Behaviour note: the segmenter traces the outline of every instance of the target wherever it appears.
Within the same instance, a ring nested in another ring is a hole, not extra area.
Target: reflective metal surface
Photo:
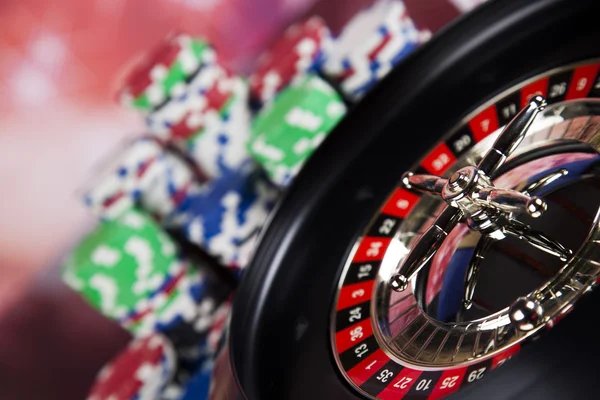
[[[558,253],[565,262],[570,251],[539,233],[535,233],[527,226],[515,220],[513,215],[524,212],[537,219],[548,207],[542,199],[513,190],[493,187],[490,176],[497,172],[522,141],[538,113],[546,107],[546,101],[540,96],[534,96],[529,103],[504,129],[491,148],[477,166],[469,166],[459,169],[448,179],[427,175],[415,175],[409,172],[403,176],[402,182],[406,188],[440,196],[448,205],[427,232],[423,234],[402,265],[397,275],[393,277],[394,289],[400,291],[406,290],[408,281],[414,277],[436,252],[443,240],[461,218],[465,217],[470,229],[483,232],[485,236],[482,240],[494,239],[502,240],[510,233],[552,254]],[[467,274],[467,286],[474,284],[477,270],[474,265],[481,256],[476,252],[471,261],[471,269]],[[465,303],[468,307],[471,299],[465,298]]]
[[[429,370],[468,365],[490,357],[534,335],[569,311],[576,300],[595,285],[600,273],[600,215],[598,211],[599,198],[586,198],[585,193],[598,193],[600,178],[600,102],[593,100],[572,101],[548,107],[534,120],[535,115],[545,107],[539,98],[534,100],[500,136],[500,130],[489,136],[461,157],[443,177],[409,174],[403,176],[402,181],[406,187],[432,194],[424,196],[403,223],[390,244],[379,271],[375,300],[372,307],[376,336],[386,353],[401,364]],[[467,257],[456,257],[462,251]]]

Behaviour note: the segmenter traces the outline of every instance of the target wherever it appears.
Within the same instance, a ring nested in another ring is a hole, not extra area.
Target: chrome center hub
[[[446,198],[454,194],[459,194],[464,192],[475,178],[476,176],[476,170],[471,167],[465,167],[452,175],[445,187],[443,192]]]
[[[492,241],[505,239],[509,235],[517,237],[540,249],[565,261],[569,259],[572,252],[561,244],[517,219],[519,215],[524,214],[533,218],[539,218],[547,209],[547,204],[540,198],[535,196],[534,192],[544,186],[541,181],[523,191],[498,188],[493,185],[491,178],[520,144],[538,113],[546,108],[546,101],[540,96],[534,96],[523,110],[507,125],[494,144],[477,166],[467,166],[458,170],[448,179],[431,175],[407,173],[402,177],[402,182],[406,188],[439,196],[448,204],[433,224],[421,237],[400,268],[397,274],[392,277],[391,286],[395,291],[404,291],[413,277],[428,263],[451,230],[463,219],[471,230],[480,232],[482,236],[477,245],[465,277],[464,306],[466,310],[471,307],[479,270],[479,265]],[[518,309],[520,304],[532,304],[534,299],[513,305]],[[527,310],[515,310],[515,315],[525,314]],[[530,327],[526,323],[517,326]]]

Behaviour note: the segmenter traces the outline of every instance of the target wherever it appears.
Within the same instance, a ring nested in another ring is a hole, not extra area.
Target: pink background
[[[94,162],[110,151],[123,137],[140,133],[143,129],[142,121],[136,113],[121,109],[114,101],[114,92],[126,65],[138,54],[153,45],[174,28],[203,36],[213,43],[228,65],[238,73],[248,73],[261,50],[292,22],[304,16],[320,14],[337,32],[345,21],[370,0],[1,0],[0,5],[0,181],[2,189],[0,236],[0,399],[81,399],[95,372],[127,339],[127,335],[94,313],[59,282],[57,270],[61,257],[93,222],[77,198],[77,192]],[[458,8],[445,0],[413,0],[405,2],[420,28],[434,31],[459,14]]]

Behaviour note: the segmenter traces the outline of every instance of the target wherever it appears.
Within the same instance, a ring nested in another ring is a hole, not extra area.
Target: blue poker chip
[[[248,161],[239,168],[225,171],[221,177],[212,181],[196,193],[189,196],[172,217],[174,227],[178,226],[187,240],[203,248],[206,252],[215,257],[224,265],[234,268],[244,267],[248,244],[252,246],[253,240],[265,222],[277,199],[279,192],[269,181],[262,170],[253,161]]]

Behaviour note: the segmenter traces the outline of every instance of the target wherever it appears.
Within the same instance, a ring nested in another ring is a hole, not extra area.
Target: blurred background
[[[239,74],[248,74],[260,52],[292,22],[309,15],[322,15],[335,34],[352,15],[373,0],[3,0],[0,4],[0,168],[2,203],[0,215],[0,399],[83,399],[97,371],[128,339],[128,335],[93,311],[59,281],[58,270],[63,255],[94,222],[77,198],[77,190],[85,180],[94,163],[108,153],[122,138],[139,134],[143,129],[143,122],[136,113],[123,109],[115,103],[114,92],[129,62],[175,29],[203,36],[213,43],[227,65]],[[409,12],[419,27],[434,32],[479,2],[471,0],[405,0]]]

